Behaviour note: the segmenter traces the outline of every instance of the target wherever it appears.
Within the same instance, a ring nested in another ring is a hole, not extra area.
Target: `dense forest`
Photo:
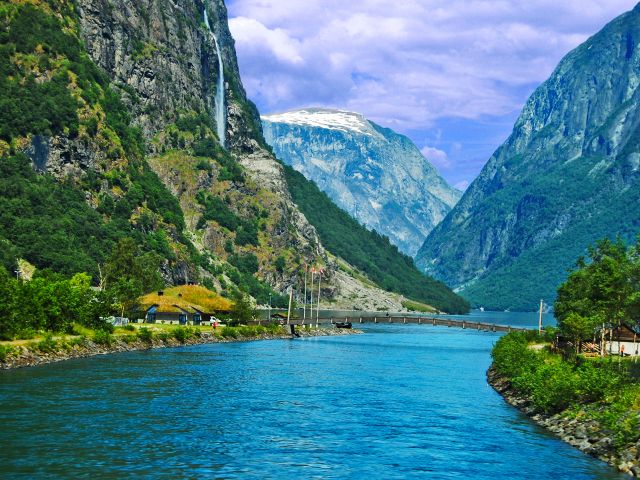
[[[409,298],[432,305],[440,310],[451,313],[467,313],[470,307],[465,300],[454,293],[443,283],[426,276],[417,270],[411,258],[399,252],[396,246],[392,245],[388,238],[366,228],[360,224],[347,213],[335,205],[314,183],[309,181],[301,174],[288,166],[284,166],[289,189],[295,202],[310,222],[317,230],[323,244],[333,253],[338,255],[363,272],[384,289],[404,295]]]

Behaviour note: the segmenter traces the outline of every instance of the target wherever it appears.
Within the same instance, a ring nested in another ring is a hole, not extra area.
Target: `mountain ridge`
[[[338,109],[306,108],[262,117],[265,139],[280,159],[315,182],[334,202],[368,228],[373,229],[386,236],[404,253],[413,256],[428,233],[444,216],[457,201],[461,193],[448,185],[409,138],[378,125],[358,113]]]
[[[630,240],[640,228],[640,219],[635,211],[623,205],[638,205],[638,166],[640,158],[640,89],[640,57],[637,46],[640,36],[640,10],[637,6],[633,11],[621,15],[565,57],[547,80],[531,95],[506,142],[498,148],[456,206],[426,240],[416,258],[417,264],[425,271],[455,287],[475,304],[496,308],[535,308],[541,298],[551,305],[555,294],[555,288],[564,278],[571,263],[599,238],[619,234]]]
[[[321,297],[332,301],[340,297],[337,260],[324,248],[314,228],[292,200],[283,167],[269,151],[263,139],[258,112],[243,90],[223,0],[179,2],[156,0],[147,3],[118,0],[59,1],[33,4],[12,0],[0,6],[1,80],[5,94],[0,100],[0,158],[8,179],[0,195],[0,256],[6,267],[13,270],[17,257],[25,258],[39,268],[52,268],[61,273],[88,271],[97,283],[101,263],[120,238],[131,237],[143,253],[157,253],[165,281],[171,284],[197,281],[228,296],[239,289],[253,296],[259,304],[287,302],[282,294],[292,287],[300,294],[304,281],[304,266],[317,264],[325,266]],[[69,206],[53,204],[44,209],[41,198],[29,192],[53,191],[44,198],[63,199]],[[217,87],[224,88],[226,115],[215,116]],[[400,306],[397,296],[376,289],[376,295]],[[65,251],[56,251],[56,240],[64,239]],[[205,8],[211,21],[208,29],[204,21]],[[73,256],[73,245],[80,250]]]

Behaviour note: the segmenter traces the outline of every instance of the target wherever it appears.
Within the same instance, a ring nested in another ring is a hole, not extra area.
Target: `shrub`
[[[265,326],[265,330],[269,333],[273,335],[282,333],[282,328],[279,324],[275,323],[270,323]]]
[[[55,351],[57,347],[57,342],[53,338],[52,334],[48,333],[41,341],[37,343],[37,347],[41,352],[48,353]]]
[[[173,337],[181,343],[184,343],[190,338],[191,334],[190,329],[183,327],[177,327],[173,332]]]
[[[97,344],[110,346],[114,342],[114,338],[108,331],[102,330],[96,330],[92,338],[93,342]]]
[[[91,337],[93,333],[94,332],[90,329],[82,325],[77,323],[73,323],[72,326],[70,334],[87,337]]]
[[[154,335],[152,331],[145,327],[143,327],[139,329],[137,333],[137,337],[144,342],[147,343],[151,344],[153,340]]]
[[[255,327],[249,326],[239,326],[237,329],[240,336],[243,337],[252,337],[256,336],[256,331]]]
[[[37,333],[33,328],[29,327],[27,327],[27,328],[20,330],[16,336],[17,339],[22,340],[29,340],[34,338],[37,334]]]
[[[135,331],[135,329],[134,325],[130,324],[127,324],[122,327],[122,328],[127,331],[131,331],[131,332]]]
[[[172,335],[166,332],[161,332],[162,333],[158,333],[156,336],[159,340],[166,343],[167,342],[172,338]],[[174,335],[175,337],[175,332]]]
[[[6,345],[0,345],[0,361],[5,362],[7,358],[11,353],[13,350],[12,346]]]
[[[238,333],[236,329],[232,327],[226,326],[222,328],[221,332],[221,336],[225,338],[234,338],[234,339],[238,338]]]
[[[124,335],[120,337],[125,343],[130,344],[136,341],[137,337],[136,335]]]

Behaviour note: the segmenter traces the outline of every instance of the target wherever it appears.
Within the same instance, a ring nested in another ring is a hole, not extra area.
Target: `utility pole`
[[[321,283],[321,277],[324,269],[320,269],[319,272],[318,290],[317,301],[317,307],[316,322],[316,326],[318,325],[319,321],[319,309],[320,303]]]
[[[538,332],[540,336],[542,333],[542,321],[543,309],[543,305],[544,303],[542,298],[540,301],[539,319],[538,328]]]
[[[313,318],[313,289],[314,281],[315,267],[312,267],[311,272],[311,278],[310,299],[310,315],[311,321]]]
[[[303,312],[303,323],[305,319],[306,321],[306,314],[307,294],[307,273],[308,267],[305,263],[304,274],[304,291]]]
[[[288,310],[287,321],[287,325],[291,324],[290,323],[291,309],[292,305],[293,289],[294,288],[290,287],[289,303]]]
[[[269,294],[269,301],[268,316],[268,320],[270,323],[271,319],[271,304],[272,294]]]

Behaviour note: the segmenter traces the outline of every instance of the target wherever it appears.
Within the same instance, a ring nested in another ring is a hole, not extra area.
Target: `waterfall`
[[[213,36],[215,44],[216,52],[218,59],[218,78],[215,96],[214,100],[215,104],[215,117],[217,129],[217,133],[221,146],[225,149],[226,125],[226,111],[224,85],[224,68],[221,51],[219,45],[218,40],[210,25],[208,17],[206,5],[205,4],[204,15],[204,21],[206,26]]]

